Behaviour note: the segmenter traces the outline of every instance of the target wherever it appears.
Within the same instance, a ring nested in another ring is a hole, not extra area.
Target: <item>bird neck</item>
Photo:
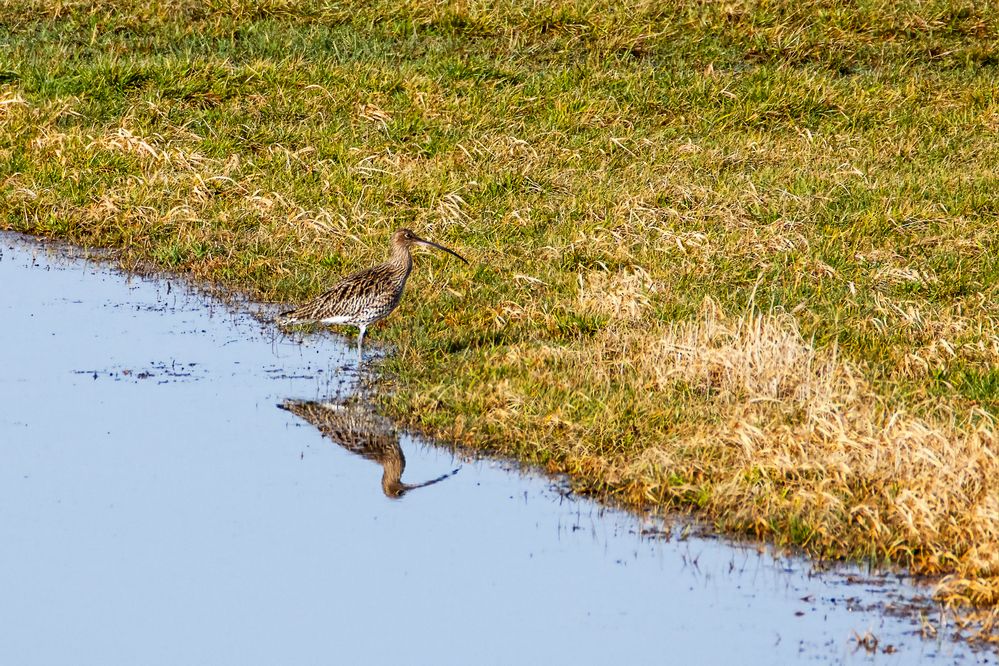
[[[391,498],[399,498],[406,490],[406,484],[401,482],[401,476],[405,467],[405,461],[400,448],[399,455],[391,455],[381,460],[383,467],[382,486],[384,494]]]
[[[390,257],[388,263],[398,267],[408,274],[412,267],[412,259],[409,247],[404,244],[401,243],[397,244],[393,244]]]

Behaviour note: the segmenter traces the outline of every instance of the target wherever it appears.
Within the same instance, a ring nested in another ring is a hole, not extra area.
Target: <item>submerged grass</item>
[[[994,609],[999,603],[999,491],[995,415],[999,407],[998,260],[999,7],[995,2],[782,0],[689,3],[597,0],[336,3],[313,1],[14,2],[0,4],[0,227],[118,249],[125,265],[149,262],[277,301],[314,295],[337,276],[382,257],[390,230],[408,225],[472,258],[474,268],[424,256],[399,313],[376,334],[399,350],[385,365],[386,407],[402,420],[435,434],[573,474],[580,490],[613,495],[624,502],[700,509],[722,527],[800,545],[823,557],[866,557],[948,577],[941,596]]]

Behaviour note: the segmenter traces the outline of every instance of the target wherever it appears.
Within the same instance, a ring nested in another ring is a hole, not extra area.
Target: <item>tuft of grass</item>
[[[339,3],[317,0],[121,2],[13,0],[0,6],[0,227],[116,249],[125,267],[148,262],[271,300],[303,300],[348,271],[381,258],[390,231],[408,225],[474,259],[472,267],[423,256],[399,313],[374,334],[398,350],[383,365],[383,406],[401,420],[432,434],[572,474],[578,489],[632,504],[697,509],[726,529],[761,535],[829,557],[862,557],[899,563],[918,573],[947,574],[940,596],[993,609],[999,604],[999,510],[994,423],[999,397],[998,227],[999,9],[995,2],[832,0],[707,3],[599,0]]]

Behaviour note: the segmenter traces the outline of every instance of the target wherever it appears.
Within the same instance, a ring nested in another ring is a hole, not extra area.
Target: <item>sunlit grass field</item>
[[[951,576],[939,590],[943,598],[999,604],[999,443],[994,420],[999,407],[999,224],[999,6],[996,2],[783,0],[751,2],[378,0],[356,3],[299,1],[23,2],[0,3],[0,227],[117,249],[124,266],[154,265],[272,300],[297,301],[316,294],[338,276],[383,258],[391,230],[405,225],[468,256],[471,268],[441,255],[421,255],[400,311],[370,335],[397,351],[380,366],[382,406],[402,421],[442,438],[572,474],[578,489],[632,504],[697,509],[721,528],[799,545],[822,557],[864,557]]]

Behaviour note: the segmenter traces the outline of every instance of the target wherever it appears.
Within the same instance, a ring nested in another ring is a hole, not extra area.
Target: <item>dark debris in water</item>
[[[136,383],[143,380],[159,378],[157,383],[161,384],[185,381],[197,381],[207,377],[208,371],[197,363],[179,363],[175,361],[168,362],[152,362],[145,368],[118,367],[109,369],[94,369],[74,370],[72,374],[83,375],[89,375],[95,380],[104,377],[117,381],[131,381]]]
[[[645,539],[655,539],[668,541],[672,536],[672,530],[667,526],[663,527],[653,526],[642,528],[639,532],[640,536]]]
[[[315,379],[316,375],[322,373],[321,369],[315,371],[311,373],[287,373],[284,367],[271,365],[263,368],[263,372],[267,375],[269,379],[285,380],[302,379]],[[311,365],[307,370],[312,370]]]

